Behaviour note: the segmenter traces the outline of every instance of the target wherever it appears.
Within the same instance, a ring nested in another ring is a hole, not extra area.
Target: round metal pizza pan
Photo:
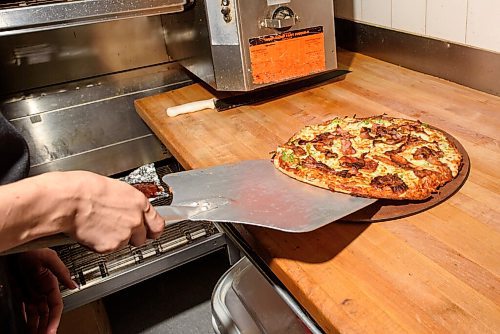
[[[458,140],[443,130],[438,130],[445,134],[448,138],[457,148],[462,155],[463,159],[461,168],[457,177],[440,188],[437,193],[433,194],[428,200],[418,201],[402,200],[404,201],[382,199],[362,209],[343,218],[341,221],[348,222],[379,222],[407,217],[427,210],[441,203],[449,198],[459,190],[465,182],[468,177],[470,170],[470,159],[465,149]]]

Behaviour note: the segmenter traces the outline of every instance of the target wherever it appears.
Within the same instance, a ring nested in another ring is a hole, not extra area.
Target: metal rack
[[[191,222],[187,221],[168,228],[160,238],[141,247],[127,247],[119,251],[106,255],[100,255],[89,251],[78,245],[64,247],[58,250],[60,257],[70,270],[72,278],[79,284],[79,288],[74,290],[62,289],[62,293],[65,312],[140,282],[210,253],[228,247],[226,238],[213,223],[205,222]]]

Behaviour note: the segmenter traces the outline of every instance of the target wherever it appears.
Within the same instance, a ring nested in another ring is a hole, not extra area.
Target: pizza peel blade
[[[277,170],[269,160],[250,160],[237,163],[170,174],[163,177],[163,181],[169,186],[173,194],[172,206],[192,201],[217,198],[224,199],[226,204],[209,211],[194,215],[190,220],[203,220],[254,225],[289,232],[294,232],[298,233],[311,231],[338,220],[375,202],[375,199],[362,198],[334,192],[300,182],[289,177]]]

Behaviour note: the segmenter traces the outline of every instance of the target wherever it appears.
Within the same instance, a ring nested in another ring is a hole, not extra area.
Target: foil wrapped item
[[[153,163],[142,166],[132,171],[131,173],[124,177],[119,178],[119,180],[123,181],[133,186],[140,191],[151,201],[152,201],[160,197],[164,198],[169,196],[169,194],[162,185],[156,169]]]

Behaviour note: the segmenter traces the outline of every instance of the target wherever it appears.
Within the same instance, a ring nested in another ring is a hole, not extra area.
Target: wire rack
[[[197,222],[185,221],[167,228],[159,239],[151,241],[140,247],[135,247],[129,246],[106,255],[97,254],[77,244],[62,247],[57,250],[60,257],[70,271],[72,277],[78,284],[80,289],[94,285],[104,279],[120,273],[132,267],[146,263],[151,260],[187,245],[195,242],[199,239],[206,238],[218,232],[212,222]],[[63,288],[62,291],[72,292]]]

